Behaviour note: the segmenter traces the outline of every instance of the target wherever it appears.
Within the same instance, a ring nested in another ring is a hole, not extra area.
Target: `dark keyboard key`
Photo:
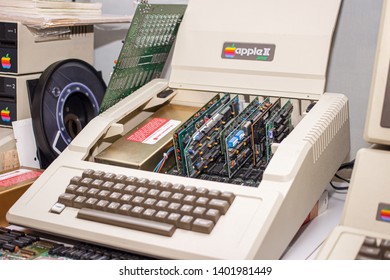
[[[74,194],[72,194],[64,193],[59,196],[58,202],[65,205],[66,206],[72,207],[74,198],[77,196]]]
[[[229,208],[230,205],[229,204],[227,201],[218,199],[211,199],[209,202],[208,206],[211,208],[219,210],[222,214],[225,214]]]
[[[75,176],[71,178],[70,183],[75,185],[79,185],[80,182],[83,178],[79,176]]]
[[[178,224],[179,228],[189,230],[191,229],[192,223],[194,221],[194,217],[187,215],[183,215],[185,216],[182,216]]]
[[[379,258],[380,256],[380,248],[377,248],[363,245],[363,247],[362,245],[359,251],[359,254],[367,256],[371,258]]]
[[[366,237],[363,244],[369,246],[374,246],[375,248],[376,244],[376,238],[370,237]]]
[[[208,209],[206,213],[204,214],[204,218],[212,221],[216,224],[219,219],[221,215],[220,211],[215,209]]]
[[[234,202],[235,196],[233,193],[229,192],[223,192],[220,196],[219,198],[225,200],[229,202],[229,204],[232,204],[233,200]]]
[[[73,184],[69,184],[66,188],[66,193],[70,193],[73,194],[77,191],[75,190],[80,186]]]
[[[84,209],[80,209],[77,215],[77,218],[89,220],[93,221],[112,225],[137,230],[158,234],[166,236],[172,236],[176,228],[172,225],[167,224],[138,218],[111,213],[90,209],[82,208]]]
[[[73,207],[78,208],[83,208],[87,199],[87,197],[83,196],[78,196],[74,199],[73,203]]]
[[[383,259],[386,260],[390,260],[390,250],[386,250],[384,253]]]
[[[192,226],[192,230],[197,232],[209,234],[212,230],[215,224],[210,220],[208,220],[200,218],[196,218]]]

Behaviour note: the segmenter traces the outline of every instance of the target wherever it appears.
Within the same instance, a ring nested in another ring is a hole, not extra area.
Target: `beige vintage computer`
[[[384,0],[381,24],[377,46],[376,60],[373,71],[372,82],[365,126],[364,140],[373,144],[370,148],[365,148],[358,151],[344,210],[340,225],[336,227],[324,244],[318,256],[319,259],[390,259],[390,193],[389,189],[390,179],[389,175],[390,157],[390,75],[389,67],[390,59],[390,2]]]
[[[349,123],[347,98],[342,94],[324,93],[324,88],[330,47],[341,1],[281,0],[265,1],[261,0],[221,1],[194,0],[189,3],[179,30],[173,55],[172,72],[169,79],[156,79],[130,95],[92,120],[11,209],[7,215],[8,222],[37,230],[158,258],[179,259],[277,259],[281,256],[349,151]],[[173,171],[153,172],[150,161],[159,169],[154,156],[165,159],[171,151],[176,133],[181,125],[188,125],[183,131],[187,132],[200,109],[211,110],[213,102],[221,102],[228,98],[237,105],[230,107],[225,106],[217,113],[196,121],[203,121],[197,131],[187,137],[188,142],[195,143],[193,149],[182,146],[186,154],[184,165],[178,148],[174,157],[179,161],[171,167],[191,171],[188,176]],[[221,148],[226,138],[211,142],[218,129],[236,121],[248,120],[252,113],[271,124],[279,123],[280,132],[270,129],[265,135],[265,123],[254,130],[255,122],[246,121],[226,145],[224,155],[219,154],[215,147]],[[253,146],[263,139],[242,140],[247,133],[255,134],[264,137],[270,158],[267,165],[255,160],[255,156],[264,152],[265,146]],[[244,159],[248,165],[240,178],[235,178],[234,167]],[[244,181],[260,170],[262,181],[251,186]],[[290,124],[295,128],[279,142],[273,137],[290,130]],[[229,119],[237,108],[238,117],[227,123],[221,121],[226,114]],[[281,109],[267,115],[270,104],[280,104]],[[232,165],[215,170],[223,158]],[[87,192],[96,194],[82,207]],[[103,196],[116,198],[116,202],[104,202]],[[134,157],[140,153],[145,153],[145,160]],[[229,177],[218,176],[229,171]],[[125,194],[116,194],[124,188]]]

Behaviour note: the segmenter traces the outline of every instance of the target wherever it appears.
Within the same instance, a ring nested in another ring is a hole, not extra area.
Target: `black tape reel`
[[[98,115],[100,106],[106,90],[106,86],[99,73],[90,65],[82,60],[74,59],[70,59],[57,62],[48,67],[41,76],[35,89],[32,101],[31,112],[34,132],[39,152],[39,156],[41,161],[41,167],[44,168],[52,162],[70,143],[92,118]]]

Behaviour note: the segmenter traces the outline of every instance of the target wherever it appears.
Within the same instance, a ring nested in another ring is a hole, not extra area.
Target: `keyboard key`
[[[185,186],[183,190],[184,193],[187,194],[195,194],[196,188],[195,186]]]
[[[109,196],[110,200],[117,201],[119,201],[122,196],[122,193],[116,192],[112,192]]]
[[[127,176],[122,174],[117,174],[119,175],[116,175],[114,179],[113,180],[113,181],[119,183],[123,183],[124,185],[124,183],[127,178]]]
[[[103,180],[108,181],[113,181],[115,179],[116,175],[114,173],[108,172],[107,173],[106,172],[102,178]]]
[[[204,214],[204,218],[210,220],[212,220],[216,224],[219,219],[221,215],[220,211],[215,209],[208,209],[206,213]]]
[[[169,212],[170,211],[174,211],[176,212],[181,208],[181,204],[179,203],[173,202],[169,204],[167,208]]]
[[[133,198],[133,196],[129,194],[123,194],[120,198],[120,202],[125,203],[129,203]]]
[[[88,208],[93,208],[91,209],[95,208],[98,201],[98,199],[96,198],[91,197],[89,198],[85,201],[85,207]]]
[[[137,205],[141,205],[145,199],[143,196],[137,196],[133,198],[132,203],[132,204]]]
[[[363,245],[363,247],[362,245],[359,251],[359,254],[367,256],[371,258],[379,258],[380,254],[380,248],[371,247]]]
[[[80,186],[73,184],[69,184],[66,188],[66,193],[70,193],[73,194],[77,191],[75,190]]]
[[[72,207],[73,205],[73,201],[76,196],[75,194],[64,193],[59,196],[58,202],[65,205],[66,206]]]
[[[176,226],[178,226],[180,218],[181,218],[181,215],[177,213],[170,213],[167,218],[166,222],[172,224]]]
[[[183,203],[190,204],[192,205],[196,203],[195,202],[197,198],[196,196],[192,195],[186,195],[183,199]]]
[[[183,199],[184,198],[184,194],[182,193],[174,193],[171,197],[170,199],[171,201],[180,203]]]
[[[172,186],[172,183],[168,182],[161,182],[159,186],[158,185],[158,189],[162,190],[160,191],[165,191],[169,190]]]
[[[387,249],[390,249],[390,241],[389,239],[385,239],[381,241],[380,247]]]
[[[193,212],[193,215],[198,218],[204,217],[203,216],[206,212],[207,209],[204,207],[199,206],[195,207],[195,208]]]
[[[100,190],[96,188],[91,188],[87,191],[86,195],[90,197],[98,197],[98,192],[99,194]]]
[[[151,221],[134,217],[100,211],[91,209],[84,208],[80,209],[77,215],[77,218],[89,220],[93,221],[112,225],[151,233],[158,234],[166,236],[172,236],[176,228],[172,225],[154,221]]]
[[[193,212],[191,211],[195,208],[191,205],[186,204],[184,205],[180,208],[180,212],[184,215],[189,215]]]
[[[178,225],[179,228],[189,230],[191,229],[192,223],[194,221],[194,217],[187,215],[185,215],[181,217],[179,222]]]
[[[137,178],[132,176],[128,176],[125,181],[124,183],[128,185],[133,185],[137,182]]]
[[[52,207],[50,211],[53,213],[59,214],[64,210],[66,206],[63,204],[59,203],[55,203]]]
[[[84,186],[82,186],[78,187],[75,191],[75,194],[78,195],[83,195],[87,192],[89,188]]]
[[[199,197],[196,201],[195,203],[196,205],[205,207],[207,204],[209,200],[209,198],[205,197]]]
[[[94,172],[91,177],[97,179],[102,179],[104,176],[105,172],[98,170],[94,171]]]
[[[144,207],[140,206],[135,206],[131,209],[130,214],[131,215],[136,217],[140,217],[142,213],[145,209]]]
[[[101,185],[101,188],[104,190],[111,190],[115,184],[116,183],[109,181],[107,181],[105,182]]]
[[[120,203],[116,202],[112,202],[110,203],[109,203],[107,207],[107,211],[111,212],[115,212],[113,213],[117,212],[120,206]]]
[[[82,176],[83,178],[88,177],[92,177],[94,173],[94,170],[90,169],[87,169],[83,171]]]
[[[224,200],[228,201],[229,204],[232,204],[235,198],[235,195],[231,192],[223,192],[220,196],[219,198]]]
[[[390,260],[390,250],[386,250],[384,253],[384,255],[383,259],[386,260]]]
[[[101,190],[97,195],[98,198],[101,199],[105,199],[109,197],[110,193],[110,191],[106,190]]]
[[[369,246],[374,246],[375,248],[376,244],[376,238],[372,237],[366,237],[363,244]]]
[[[218,209],[222,214],[225,214],[229,208],[230,205],[229,204],[227,201],[218,199],[211,199],[208,204],[210,208]]]
[[[154,208],[153,207],[157,202],[157,200],[153,198],[148,198],[143,202],[143,206],[144,205],[150,208]]]
[[[221,191],[217,190],[209,190],[208,195],[207,193],[207,197],[211,198],[209,199],[217,198],[221,195]]]
[[[146,186],[149,182],[150,181],[146,178],[139,178],[135,183],[135,185],[140,186]]]
[[[93,180],[90,186],[94,188],[96,188],[100,189],[102,184],[104,183],[104,181],[100,179],[97,179]]]
[[[165,222],[166,222],[167,218],[169,214],[167,211],[159,210],[161,211],[158,211],[155,215],[155,217],[154,217],[156,221]]]
[[[101,210],[105,210],[109,203],[109,201],[105,200],[99,200],[96,204],[96,209]]]
[[[155,203],[155,208],[158,209],[166,209],[168,207],[169,203],[168,201],[164,200],[159,200],[161,201],[157,201],[156,205]]]
[[[184,189],[184,185],[180,184],[174,184],[171,186],[171,190],[174,192],[179,192],[183,190]]]
[[[172,192],[168,191],[162,191],[159,195],[158,197],[161,199],[169,199],[169,198],[172,194]]]
[[[88,187],[92,186],[92,182],[95,180],[91,178],[82,178],[82,179],[79,183],[79,185],[83,186]]]
[[[208,220],[200,218],[196,218],[192,226],[192,230],[197,232],[209,234],[212,230],[214,226],[214,222],[213,222],[210,220]]]
[[[132,185],[128,185],[124,188],[124,192],[129,194],[133,194],[137,188],[136,186]]]
[[[154,216],[157,211],[154,209],[148,208],[147,210],[146,208],[142,214],[142,217],[148,219],[152,220]]]
[[[83,178],[79,176],[75,176],[71,178],[70,183],[72,184],[79,185],[80,182]]]
[[[203,197],[207,196],[208,192],[208,189],[207,189],[203,187],[200,187],[196,189],[195,194],[198,196],[203,196]]]
[[[158,194],[159,196],[160,190],[153,188],[155,189],[150,189],[147,194],[148,196],[153,198],[157,198]]]
[[[158,180],[150,180],[148,184],[149,187],[154,188],[158,188],[160,186],[161,182]]]
[[[119,215],[120,214],[129,215],[130,213],[130,211],[132,207],[132,205],[128,204],[122,204],[118,210]]]
[[[77,208],[81,208],[84,207],[85,203],[85,202],[87,199],[87,197],[83,196],[78,196],[74,199],[73,203],[73,207]]]
[[[115,191],[121,192],[126,186],[125,184],[121,183],[117,183],[111,188]]]

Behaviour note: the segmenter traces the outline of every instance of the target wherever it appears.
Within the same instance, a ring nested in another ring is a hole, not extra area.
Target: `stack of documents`
[[[0,0],[0,10],[6,10],[12,13],[35,14],[45,14],[78,15],[100,15],[102,10],[102,3],[96,2],[74,2],[63,0]]]

